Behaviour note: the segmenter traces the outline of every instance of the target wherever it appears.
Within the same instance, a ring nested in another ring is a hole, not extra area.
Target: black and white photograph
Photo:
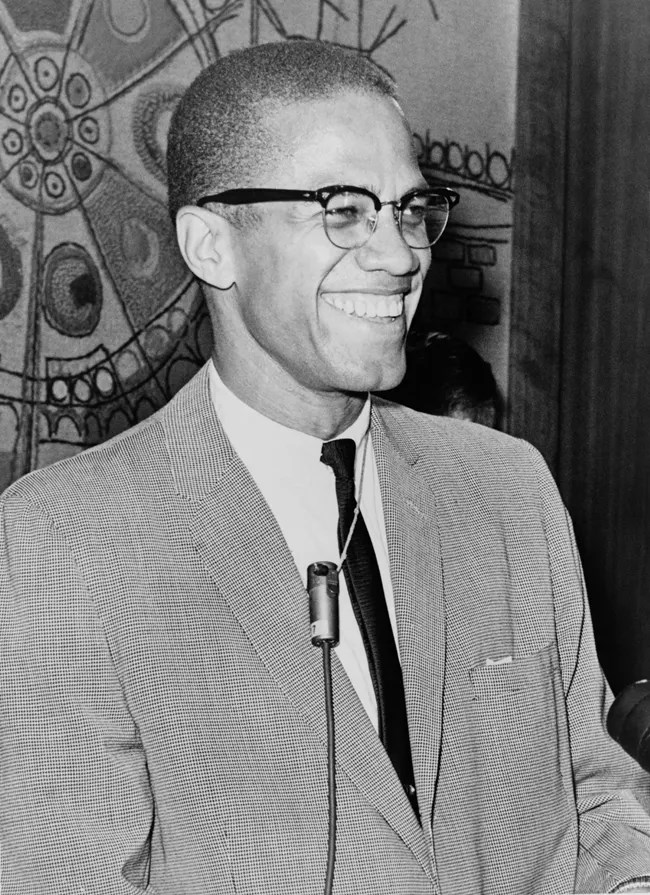
[[[0,895],[560,895],[650,891],[650,4],[637,0],[0,0]]]

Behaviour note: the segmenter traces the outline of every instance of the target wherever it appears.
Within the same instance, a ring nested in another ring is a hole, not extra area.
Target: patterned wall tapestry
[[[170,114],[184,87],[207,63],[235,48],[271,40],[316,37],[359,49],[395,76],[400,82],[428,180],[458,187],[464,198],[445,240],[438,245],[418,320],[420,326],[452,330],[474,342],[491,362],[504,389],[506,376],[517,6],[515,0],[365,0],[5,0],[0,2],[0,489],[21,474],[99,442],[146,417],[166,400],[195,372],[209,352],[211,330],[197,290],[180,259],[165,202],[165,140]]]

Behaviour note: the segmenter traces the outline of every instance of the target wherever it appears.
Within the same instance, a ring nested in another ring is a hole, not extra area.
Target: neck
[[[367,393],[317,392],[302,388],[294,383],[286,384],[284,388],[270,387],[269,381],[260,381],[259,377],[251,380],[240,376],[233,375],[228,366],[220,365],[218,357],[214,354],[212,360],[223,383],[242,401],[263,415],[283,425],[325,441],[334,439],[347,429],[358,417],[367,399]]]
[[[368,397],[366,393],[324,392],[320,393],[305,390],[288,388],[283,391],[268,389],[258,381],[252,382],[229,376],[227,370],[220,369],[217,360],[213,358],[214,364],[224,385],[243,402],[265,416],[290,429],[294,429],[324,441],[329,441],[344,432],[358,417]]]

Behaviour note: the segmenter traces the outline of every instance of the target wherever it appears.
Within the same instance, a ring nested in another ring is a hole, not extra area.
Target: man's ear
[[[176,218],[176,228],[179,247],[186,263],[195,276],[218,289],[225,290],[231,287],[235,281],[234,273],[231,242],[232,233],[230,223],[223,217],[205,208],[194,206],[184,206],[178,212]]]

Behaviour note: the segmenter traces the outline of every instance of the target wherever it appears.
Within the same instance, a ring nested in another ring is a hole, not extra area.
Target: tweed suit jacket
[[[225,435],[213,410],[205,368],[159,414],[105,445],[30,475],[4,493],[0,581],[2,666],[0,784],[2,893],[151,893],[183,895],[322,892],[327,850],[326,734],[320,652],[310,645],[307,596],[277,523]],[[544,464],[530,446],[482,427],[428,417],[376,399],[370,421],[385,514],[415,773],[423,822],[420,828],[380,742],[336,656],[332,664],[337,736],[338,836],[335,893],[384,894],[602,892],[634,877],[650,876],[650,822],[631,792],[646,783],[641,772],[603,732],[603,716],[609,697],[599,671],[570,524]]]

